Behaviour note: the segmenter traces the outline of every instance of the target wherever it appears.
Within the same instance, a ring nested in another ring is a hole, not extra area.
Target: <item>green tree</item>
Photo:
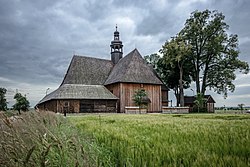
[[[198,110],[199,113],[201,109],[204,109],[204,105],[205,101],[204,95],[202,93],[198,93],[195,98],[196,98],[194,102]]]
[[[189,63],[191,51],[191,45],[188,44],[182,37],[178,35],[174,38],[171,39],[173,40],[168,41],[163,45],[161,50],[159,51],[163,54],[162,63],[166,65],[170,65],[172,68],[173,69],[178,68],[179,75],[178,81],[180,102],[180,106],[184,107],[184,85],[183,81],[184,75],[184,69],[187,70],[189,69],[191,72],[191,69],[189,65],[191,63]]]
[[[189,19],[187,19],[184,27],[179,34],[192,46],[191,51],[192,51],[191,58],[192,68],[194,69],[193,78],[195,82],[196,86],[197,94],[200,93],[205,94],[206,89],[209,88],[220,94],[222,93],[226,97],[228,91],[234,92],[235,87],[232,81],[236,79],[236,76],[234,72],[238,70],[244,74],[247,74],[249,71],[249,66],[247,62],[242,61],[238,59],[239,52],[238,43],[238,37],[234,34],[228,35],[227,31],[230,27],[224,22],[225,16],[221,13],[214,11],[205,10],[203,11],[196,11],[192,13]],[[202,82],[200,82],[200,77],[202,78]]]
[[[179,83],[180,75],[180,71],[178,67],[178,65],[175,61],[176,64],[171,66],[170,63],[166,62],[163,57],[162,57],[158,54],[155,53],[144,57],[147,62],[147,63],[151,64],[156,71],[158,75],[161,79],[163,82],[168,88],[173,90],[176,98],[177,106],[181,105],[180,104],[180,87]],[[191,80],[190,73],[192,73],[190,66],[186,63],[183,67],[183,88],[186,89],[189,87],[190,87]]]
[[[243,113],[243,110],[244,104],[238,104],[239,107],[242,113]]]
[[[30,104],[26,97],[27,96],[22,96],[22,94],[20,93],[16,93],[14,97],[14,98],[16,101],[16,102],[13,106],[14,110],[16,110],[20,113],[18,114],[21,114],[20,111],[28,111],[28,109],[30,106]]]
[[[148,64],[151,64],[152,66],[156,71],[159,76],[162,74],[162,70],[163,69],[159,68],[159,62],[161,59],[160,55],[156,53],[153,53],[153,54],[145,56],[144,58]]]
[[[147,99],[147,94],[145,90],[143,89],[139,89],[137,90],[136,90],[133,96],[133,100],[135,104],[135,105],[139,106],[139,113],[141,113],[141,109],[143,106],[147,106],[149,102]]]
[[[5,88],[0,88],[0,111],[6,111],[7,109],[7,101],[5,97],[5,95],[7,91]]]

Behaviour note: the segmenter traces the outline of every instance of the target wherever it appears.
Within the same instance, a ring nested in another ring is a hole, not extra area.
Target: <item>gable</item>
[[[206,100],[207,98],[207,103],[216,103],[214,99],[213,99],[211,95],[205,95]]]
[[[154,72],[152,68],[150,68],[140,54],[137,49],[135,49],[127,55],[118,62],[114,67],[106,81],[105,84],[106,85],[114,83],[122,82],[135,83],[156,84],[163,84]]]
[[[109,60],[100,59],[82,56],[73,56],[69,67],[63,81],[61,85],[66,84],[75,84],[94,85],[103,85],[107,78],[108,78],[109,74],[113,67],[113,63]]]

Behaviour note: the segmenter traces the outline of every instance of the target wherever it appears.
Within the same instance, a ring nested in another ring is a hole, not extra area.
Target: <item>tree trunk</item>
[[[206,74],[204,74],[202,82],[202,85],[201,94],[205,95],[206,87]]]
[[[196,90],[197,94],[200,93],[200,81],[199,74],[199,70],[197,70],[196,75]]]
[[[180,71],[180,77],[179,81],[180,89],[180,106],[183,107],[184,107],[184,92],[183,88],[184,90],[183,85],[183,71],[182,66],[179,67]]]
[[[196,55],[197,53],[196,58],[196,60],[194,64],[195,71],[195,75],[196,89],[196,94],[200,93],[201,92],[200,87],[200,67],[199,63],[200,59],[199,60],[200,54],[200,53],[198,49],[198,44],[196,44],[196,48],[197,50]]]
[[[176,106],[179,107],[180,101],[180,95],[178,89],[178,88],[177,86],[174,90],[175,92],[176,102]]]
[[[206,84],[208,69],[209,69],[208,66],[208,61],[205,66],[205,68],[202,82],[202,87],[201,92],[204,96],[205,94],[206,88]]]

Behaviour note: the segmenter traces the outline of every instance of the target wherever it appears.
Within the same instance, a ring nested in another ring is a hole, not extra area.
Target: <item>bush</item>
[[[193,110],[191,113],[207,113],[207,108],[205,107],[199,108],[199,111],[198,108],[199,107],[195,106],[194,105]]]

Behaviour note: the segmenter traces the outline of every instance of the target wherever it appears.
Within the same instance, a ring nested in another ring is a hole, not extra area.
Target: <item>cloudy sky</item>
[[[149,1],[145,0],[72,0],[42,0],[38,1],[30,0],[0,0],[0,87],[7,87],[7,98],[11,106],[13,103],[13,97],[16,91],[26,95],[30,101],[32,105],[36,104],[45,94],[49,87],[48,93],[56,89],[61,83],[65,74],[73,54],[97,57],[100,58],[110,59],[110,50],[109,46],[117,23],[121,36],[124,46],[125,55],[136,47],[143,56],[157,52],[165,42],[181,30],[186,20],[192,11],[208,9],[223,12],[226,17],[226,21],[230,27],[229,33],[238,34],[240,43],[240,59],[250,63],[250,0],[153,0]],[[217,95],[212,93],[216,101],[216,106],[236,106],[240,103],[250,106],[250,74],[246,75],[238,74],[235,81],[236,89],[234,93],[230,94],[228,98],[224,100],[222,95]],[[189,95],[193,94],[191,90],[186,90],[185,94]],[[170,91],[170,98],[174,98]]]

